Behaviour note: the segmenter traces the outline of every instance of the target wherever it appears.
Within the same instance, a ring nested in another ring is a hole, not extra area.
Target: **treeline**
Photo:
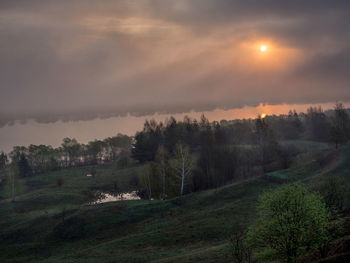
[[[87,144],[81,144],[76,139],[64,138],[60,147],[54,149],[52,146],[42,145],[30,145],[29,147],[19,146],[15,146],[9,154],[0,153],[0,170],[4,171],[5,169],[10,163],[16,166],[19,178],[38,174],[49,171],[52,171],[64,168],[75,167],[89,165],[101,164],[115,161],[119,158],[129,156],[133,138],[126,135],[118,134],[117,136],[111,137],[104,140],[96,140],[92,141]]]
[[[350,123],[348,115],[342,104],[338,102],[331,114],[324,112],[321,107],[310,107],[306,113],[298,114],[294,111],[290,111],[288,115],[260,117],[255,119],[214,122],[210,123],[204,114],[199,121],[186,116],[183,121],[178,121],[172,117],[164,123],[153,120],[145,122],[143,130],[136,133],[132,150],[132,157],[140,163],[146,165],[141,175],[142,188],[140,193],[149,198],[165,198],[182,194],[188,192],[217,187],[239,179],[260,175],[266,172],[287,168],[291,165],[293,159],[300,153],[300,149],[292,145],[284,146],[279,143],[280,140],[307,140],[332,143],[337,147],[341,144],[347,142],[350,137]],[[180,149],[184,149],[186,158],[181,158]]]
[[[163,199],[198,190],[218,187],[233,181],[263,174],[263,173],[289,167],[296,156],[300,153],[300,149],[290,144],[281,144],[281,140],[307,140],[332,143],[336,147],[348,141],[350,137],[350,122],[348,114],[341,103],[337,103],[332,111],[324,112],[321,107],[310,107],[307,112],[299,114],[291,110],[288,115],[272,116],[260,116],[255,119],[249,119],[214,122],[210,123],[204,115],[198,120],[186,116],[183,120],[179,121],[172,117],[163,123],[152,120],[145,122],[143,130],[136,133],[134,137],[120,134],[103,140],[92,141],[87,144],[81,144],[75,139],[65,138],[59,148],[44,145],[16,146],[8,155],[0,152],[0,174],[5,175],[7,169],[12,171],[20,177],[24,177],[65,168],[100,164],[118,161],[121,167],[126,166],[131,157],[145,168],[140,175],[139,186],[140,194],[147,198],[159,198]]]

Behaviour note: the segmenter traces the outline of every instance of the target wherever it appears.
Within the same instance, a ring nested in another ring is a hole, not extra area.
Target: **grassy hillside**
[[[350,179],[350,144],[337,152],[323,150],[316,156],[306,158],[304,162],[287,169],[242,182],[238,182],[221,188],[195,193],[180,198],[164,201],[125,201],[93,205],[86,205],[88,198],[86,191],[93,189],[112,191],[116,184],[119,191],[128,191],[133,190],[129,183],[130,178],[138,173],[138,167],[119,169],[114,166],[97,167],[97,178],[85,177],[91,168],[78,168],[60,171],[22,180],[22,194],[14,204],[6,200],[0,201],[0,262],[140,262],[230,262],[227,238],[232,231],[246,227],[255,219],[255,209],[259,195],[268,189],[277,187],[286,182],[301,181],[313,188],[322,178],[333,175],[343,176],[349,183]],[[59,188],[56,183],[58,177],[63,177],[64,185]]]

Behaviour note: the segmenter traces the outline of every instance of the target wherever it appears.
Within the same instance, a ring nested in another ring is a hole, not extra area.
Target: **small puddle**
[[[116,195],[112,195],[108,193],[101,192],[100,195],[101,196],[97,201],[89,203],[92,204],[99,204],[103,203],[120,201],[127,200],[140,200],[141,198],[137,195],[136,191],[132,191],[132,192],[123,193]]]

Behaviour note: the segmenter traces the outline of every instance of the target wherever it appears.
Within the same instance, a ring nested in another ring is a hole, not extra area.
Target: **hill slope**
[[[97,187],[108,188],[116,177],[120,188],[126,177],[137,172],[137,167],[120,170],[109,170],[93,183],[86,178],[85,171],[77,170],[66,172],[64,187],[56,187],[52,178],[62,174],[50,174],[45,178],[31,178],[23,181],[25,192],[13,205],[6,200],[0,201],[0,225],[1,229],[0,244],[0,262],[166,262],[229,262],[229,250],[227,238],[232,231],[246,227],[254,220],[257,201],[262,192],[286,182],[301,181],[312,187],[322,178],[332,175],[341,175],[349,181],[350,161],[350,144],[337,153],[324,151],[320,158],[296,167],[212,190],[194,193],[183,197],[165,201],[125,201],[93,205],[87,205],[82,192],[89,187]],[[111,171],[115,171],[113,179],[107,179]]]

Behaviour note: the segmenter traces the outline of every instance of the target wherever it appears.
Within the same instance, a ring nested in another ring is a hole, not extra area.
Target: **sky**
[[[1,128],[16,119],[34,118],[43,122],[54,122],[67,119],[82,120],[115,116],[142,116],[154,114],[170,114],[194,111],[211,111],[217,109],[234,109],[262,105],[333,103],[337,101],[350,102],[350,30],[350,0],[307,0],[113,0],[0,0],[0,124]],[[262,45],[266,46],[266,52],[259,51]]]

